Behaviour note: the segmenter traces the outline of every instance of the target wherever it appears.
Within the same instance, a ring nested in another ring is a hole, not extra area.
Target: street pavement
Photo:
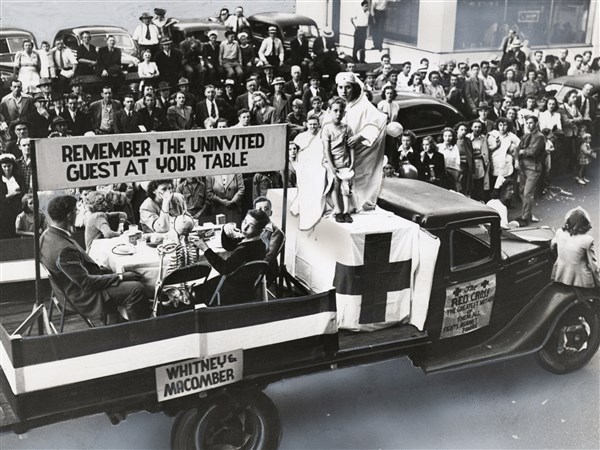
[[[586,367],[577,372],[560,376],[543,371],[531,356],[485,366],[426,376],[405,358],[300,377],[275,383],[266,390],[278,408],[282,424],[281,449],[421,449],[596,449],[600,448],[600,355],[597,354]],[[106,416],[98,415],[32,430],[23,435],[0,434],[0,449],[165,449],[169,447],[171,419],[161,414],[137,413],[118,426],[111,426]],[[536,202],[533,213],[542,220],[540,224],[556,229],[563,225],[565,212],[578,205],[585,207],[591,215],[594,227],[591,232],[598,244],[600,240],[599,170],[597,160],[588,170],[593,182],[579,187],[571,177],[560,177],[553,183],[572,193],[572,197],[550,193]],[[511,219],[519,214],[518,208],[510,210]]]

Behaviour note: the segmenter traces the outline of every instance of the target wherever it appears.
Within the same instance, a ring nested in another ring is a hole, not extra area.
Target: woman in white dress
[[[155,62],[151,61],[152,54],[150,50],[143,50],[142,57],[142,61],[138,65],[138,75],[142,80],[140,84],[140,92],[142,92],[145,84],[151,79],[156,78],[160,75],[158,68]]]
[[[30,94],[34,93],[40,80],[41,61],[38,53],[33,50],[33,41],[27,39],[22,42],[23,50],[16,53],[14,61],[14,73],[22,84],[24,93]]]

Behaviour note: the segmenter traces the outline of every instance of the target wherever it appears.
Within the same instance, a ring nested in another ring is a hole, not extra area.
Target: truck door
[[[490,321],[496,290],[496,273],[499,267],[500,255],[500,234],[498,218],[493,217],[474,220],[454,222],[447,225],[446,243],[448,258],[448,264],[445,279],[445,298],[439,338],[442,340],[470,334],[469,338],[480,338],[479,333],[469,334],[478,331],[485,332],[486,328]]]

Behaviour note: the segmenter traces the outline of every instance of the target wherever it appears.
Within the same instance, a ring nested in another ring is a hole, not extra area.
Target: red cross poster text
[[[468,333],[483,327],[489,324],[491,315],[496,286],[495,274],[467,282],[453,285],[446,289],[446,300],[444,310],[444,315],[440,339],[447,338]]]

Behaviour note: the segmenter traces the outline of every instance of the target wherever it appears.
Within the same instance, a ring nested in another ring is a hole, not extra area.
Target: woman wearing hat
[[[29,39],[25,39],[22,44],[23,50],[16,53],[14,60],[14,73],[22,83],[24,93],[31,94],[35,91],[40,79],[41,61],[37,53],[33,50],[33,42]]]
[[[17,172],[17,165],[15,156],[9,153],[0,155],[0,168],[2,176],[0,186],[0,239],[3,239],[16,237],[15,224],[16,218],[21,211],[22,206],[21,199],[25,190],[23,180]]]

